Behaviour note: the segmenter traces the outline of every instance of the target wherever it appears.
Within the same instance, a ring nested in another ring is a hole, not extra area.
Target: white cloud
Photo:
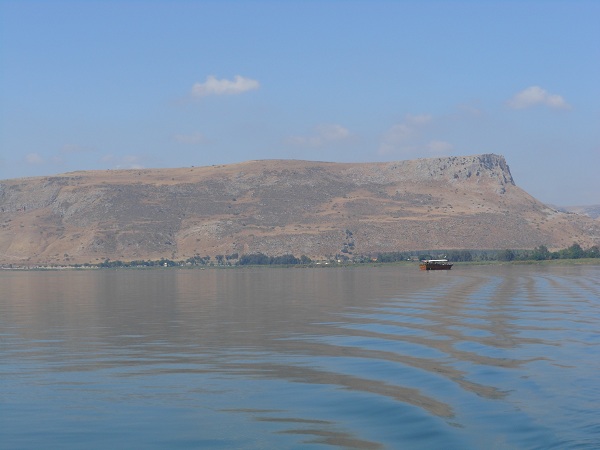
[[[210,95],[225,95],[240,94],[252,90],[257,90],[260,86],[258,81],[243,77],[239,75],[235,76],[233,81],[225,79],[218,79],[212,75],[207,77],[206,81],[203,83],[195,83],[192,87],[192,97],[202,97]]]
[[[480,117],[484,115],[484,111],[479,107],[475,105],[471,104],[460,104],[457,109],[457,113],[454,115],[457,116],[476,117]]]
[[[316,130],[323,139],[327,141],[335,141],[344,140],[350,137],[351,135],[350,131],[344,127],[340,125],[336,124],[324,124],[316,127]]]
[[[449,154],[456,149],[454,145],[446,141],[437,139],[430,139],[430,135],[435,129],[432,116],[427,114],[419,115],[407,115],[402,122],[395,124],[383,134],[378,151],[379,156],[402,154],[402,156],[419,157],[444,156]]]
[[[141,158],[137,156],[132,155],[118,156],[110,155],[106,155],[101,158],[101,162],[110,164],[115,169],[143,169],[144,167],[140,162]]]
[[[570,109],[571,107],[565,100],[563,97],[557,94],[551,94],[544,89],[538,86],[531,86],[519,92],[508,101],[507,104],[510,108],[517,109],[523,109],[539,105],[543,105],[551,108],[560,109]]]
[[[406,122],[416,125],[423,125],[432,121],[432,116],[427,114],[421,114],[419,115],[407,115],[405,118]]]
[[[454,146],[446,141],[436,140],[431,140],[427,146],[431,153],[435,154],[440,156],[449,154],[454,148]]]
[[[37,153],[28,153],[25,158],[27,163],[29,164],[36,165],[43,164],[44,162],[44,158],[40,155]]]
[[[379,154],[386,154],[391,152],[392,150],[408,140],[413,134],[413,129],[408,124],[404,123],[400,123],[392,126],[383,136],[382,142],[380,146]]]
[[[404,152],[414,150],[413,141],[419,137],[421,129],[427,124],[432,121],[432,115],[422,114],[420,115],[407,115],[403,122],[395,124],[383,135],[378,152],[381,155],[386,155],[400,150]]]
[[[327,144],[351,139],[353,136],[351,132],[343,126],[336,124],[322,124],[315,127],[315,134],[310,136],[294,136],[290,137],[285,141],[289,144],[300,146],[319,147],[323,146]]]
[[[204,144],[208,142],[208,139],[201,133],[194,133],[189,135],[178,134],[173,136],[173,139],[177,142],[183,144],[188,144],[192,145],[197,144]]]

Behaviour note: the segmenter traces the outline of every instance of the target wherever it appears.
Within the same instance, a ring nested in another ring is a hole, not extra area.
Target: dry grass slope
[[[455,249],[532,248],[541,244],[553,248],[564,248],[576,241],[585,247],[600,244],[600,223],[585,216],[559,212],[541,203],[516,186],[504,158],[495,154],[382,163],[333,163],[281,160],[252,161],[230,165],[168,169],[73,172],[56,176],[18,179],[0,181],[0,263],[30,264],[99,262],[108,258],[114,260],[158,259],[162,257],[179,260],[194,256],[263,253],[270,255],[292,254],[320,258],[346,250],[356,254],[438,248]]]

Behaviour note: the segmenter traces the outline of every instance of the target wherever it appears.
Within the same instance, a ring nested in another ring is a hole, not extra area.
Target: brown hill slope
[[[582,206],[568,206],[558,207],[559,210],[588,216],[595,219],[600,219],[600,205],[586,205]]]
[[[279,160],[253,161],[231,165],[170,169],[74,172],[56,176],[6,180],[0,181],[0,263],[69,263],[98,262],[108,258],[115,260],[158,259],[162,257],[180,260],[193,256],[262,253],[270,255],[293,254],[320,258],[347,250],[355,254],[424,249],[477,249],[532,248],[542,244],[552,248],[563,248],[577,242],[584,247],[600,244],[600,223],[587,217],[559,212],[539,202],[515,185],[504,158],[495,154],[382,163],[333,163]]]

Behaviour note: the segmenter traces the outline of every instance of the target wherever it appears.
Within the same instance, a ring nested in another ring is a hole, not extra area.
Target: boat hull
[[[425,263],[421,263],[420,265],[420,269],[425,271],[434,270],[449,270],[451,269],[453,264],[445,263],[439,263],[427,262]]]

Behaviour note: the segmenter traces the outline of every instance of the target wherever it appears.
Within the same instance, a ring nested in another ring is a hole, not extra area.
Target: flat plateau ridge
[[[0,264],[54,264],[97,263],[106,259],[128,261],[166,258],[183,261],[189,257],[261,253],[274,256],[291,253],[319,259],[343,253],[348,256],[374,254],[381,252],[435,249],[520,249],[545,245],[551,248],[565,248],[577,241],[583,248],[600,244],[600,222],[585,216],[560,212],[541,203],[516,186],[504,157],[493,154],[440,158],[383,163],[335,163],[288,160],[264,160],[217,166],[168,169],[73,172],[56,176],[0,180]]]

